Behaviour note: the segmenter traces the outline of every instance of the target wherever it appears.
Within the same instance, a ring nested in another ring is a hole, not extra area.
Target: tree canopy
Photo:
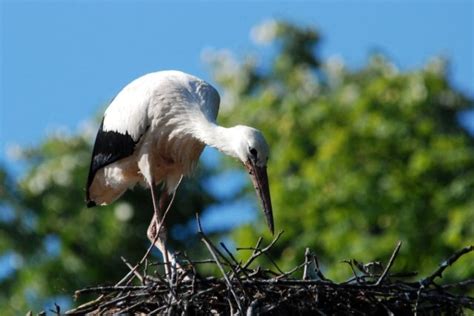
[[[275,218],[276,230],[284,230],[283,236],[274,249],[282,267],[289,267],[300,261],[306,247],[311,247],[322,261],[329,276],[338,277],[342,270],[332,268],[342,259],[374,260],[388,255],[398,240],[404,241],[397,268],[429,272],[445,257],[457,249],[474,242],[474,149],[472,136],[458,123],[460,111],[472,110],[473,101],[459,92],[449,79],[447,61],[435,57],[419,69],[401,70],[380,53],[371,55],[366,65],[358,69],[349,69],[337,58],[322,59],[319,53],[320,34],[314,29],[279,21],[272,21],[256,27],[252,33],[259,42],[270,44],[275,51],[263,60],[253,55],[237,58],[227,52],[208,53],[207,60],[222,97],[220,123],[224,125],[245,124],[261,129],[269,142],[271,153],[268,170]],[[135,189],[110,206],[99,209],[87,209],[84,202],[84,188],[94,134],[79,131],[75,136],[55,135],[46,137],[39,145],[22,150],[22,157],[28,167],[21,180],[14,180],[2,167],[0,193],[2,215],[0,219],[0,262],[11,262],[10,269],[1,275],[0,312],[4,315],[40,309],[54,301],[67,301],[75,289],[93,284],[116,282],[127,269],[119,257],[135,260],[142,256],[148,244],[145,232],[152,215],[150,198],[145,190]],[[238,164],[225,160],[217,165],[201,164],[194,177],[183,181],[169,219],[174,247],[199,255],[189,224],[195,213],[217,203],[225,204],[248,195],[255,198],[249,180],[243,191],[221,201],[206,188],[207,178],[224,170],[235,169]],[[253,245],[260,234],[270,239],[262,216],[258,215],[260,224],[244,225],[231,235],[237,245]],[[474,266],[462,259],[450,277],[474,276]]]

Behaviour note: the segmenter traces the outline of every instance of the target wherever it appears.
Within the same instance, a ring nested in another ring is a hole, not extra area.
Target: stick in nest
[[[374,285],[377,286],[381,284],[381,283],[387,275],[394,262],[395,259],[399,252],[402,242],[400,241],[399,240],[393,252],[385,269],[377,281]]]
[[[215,261],[223,276],[227,284],[229,290],[234,298],[235,302],[236,303],[239,310],[240,314],[243,314],[243,311],[240,300],[236,293],[235,292],[231,283],[217,256],[215,251],[216,249],[211,246],[211,242],[203,232],[202,229],[198,214],[196,214],[196,217],[198,225],[198,233],[201,237],[201,239],[208,249],[211,255]]]
[[[442,277],[442,273],[446,270],[445,269],[453,264],[462,256],[474,250],[474,245],[470,245],[470,246],[465,247],[457,251],[441,264],[435,272],[426,278],[421,281],[421,285],[424,287],[428,286],[430,284],[434,284],[434,279],[437,277]]]

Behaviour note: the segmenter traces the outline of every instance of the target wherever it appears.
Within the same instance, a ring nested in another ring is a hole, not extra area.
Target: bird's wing
[[[94,180],[96,173],[102,168],[119,160],[130,156],[134,153],[135,147],[144,133],[148,130],[149,123],[147,115],[147,110],[153,86],[153,81],[143,83],[145,76],[132,82],[122,89],[112,101],[106,110],[95,140],[86,188],[86,199],[89,203],[89,190]]]
[[[135,140],[127,133],[123,134],[115,131],[104,131],[103,120],[98,131],[93,149],[93,150],[87,183],[87,201],[89,201],[89,189],[94,179],[94,177],[97,171],[102,168],[121,159],[125,158],[133,154],[135,147],[139,140],[140,139]]]

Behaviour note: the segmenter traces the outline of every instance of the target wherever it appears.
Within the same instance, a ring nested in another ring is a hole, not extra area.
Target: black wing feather
[[[135,141],[128,132],[124,134],[113,131],[103,131],[103,119],[98,131],[93,149],[92,157],[87,181],[86,196],[87,206],[91,207],[95,206],[95,202],[90,200],[89,193],[89,189],[93,181],[95,175],[98,170],[108,165],[133,154],[135,147],[139,140]]]

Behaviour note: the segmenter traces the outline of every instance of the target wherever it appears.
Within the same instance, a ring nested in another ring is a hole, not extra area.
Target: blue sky
[[[162,69],[179,69],[212,81],[207,68],[200,58],[205,48],[228,49],[239,55],[256,51],[265,53],[269,48],[255,46],[249,35],[251,28],[269,18],[282,18],[299,23],[318,26],[323,36],[321,51],[323,56],[340,55],[351,68],[363,65],[372,50],[384,51],[401,69],[420,67],[433,55],[442,55],[450,58],[452,79],[457,87],[474,97],[474,1],[355,1],[237,2],[197,1],[193,2],[111,1],[16,1],[1,0],[1,38],[0,161],[6,161],[6,148],[14,144],[27,145],[39,142],[49,131],[65,126],[73,130],[82,122],[90,118],[127,83],[141,74]]]

